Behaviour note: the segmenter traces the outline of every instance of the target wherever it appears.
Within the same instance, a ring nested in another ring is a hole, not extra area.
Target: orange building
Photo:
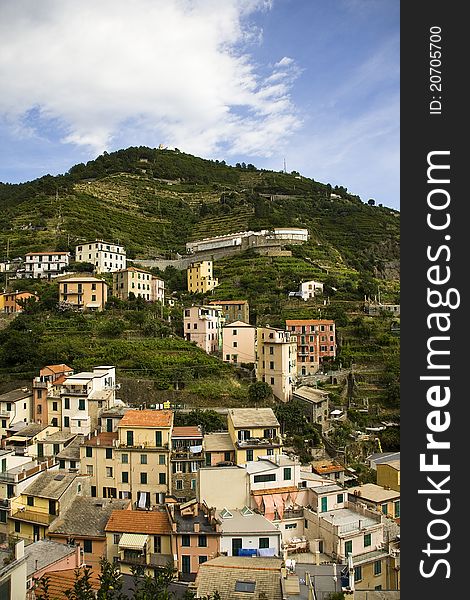
[[[286,320],[286,329],[297,336],[297,375],[310,375],[317,372],[320,365],[325,358],[335,358],[336,354],[336,344],[335,325],[334,321],[325,319],[321,320],[315,319],[310,320]]]
[[[3,293],[3,312],[8,314],[17,313],[21,313],[23,310],[21,306],[18,303],[19,300],[26,300],[30,298],[34,298],[38,301],[38,297],[36,295],[29,292],[22,292],[17,291],[9,293]]]
[[[64,364],[57,365],[49,365],[40,370],[39,376],[34,378],[32,386],[33,390],[33,397],[32,418],[35,423],[42,424],[49,424],[49,399],[57,405],[55,413],[60,413],[58,404],[60,403],[60,386],[65,381],[66,377],[73,374],[73,369]],[[59,419],[57,419],[56,426],[59,422]],[[55,407],[53,403],[51,407]]]

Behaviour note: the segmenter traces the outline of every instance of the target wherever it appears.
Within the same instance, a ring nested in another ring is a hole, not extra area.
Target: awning
[[[274,500],[272,495],[263,495],[263,500],[265,508],[265,515],[264,513],[265,518],[272,521],[273,520],[275,515]]]
[[[98,303],[88,303],[87,305],[86,303],[86,308],[100,308],[101,305]]]
[[[141,550],[146,546],[149,536],[145,534],[136,534],[124,533],[121,538],[119,542],[119,547],[128,549]]]
[[[198,453],[202,452],[202,445],[197,445],[199,446],[190,446],[190,448],[189,448],[191,453]]]
[[[274,501],[274,504],[276,508],[278,514],[281,520],[283,519],[284,511],[284,502],[282,496],[282,494],[274,494],[272,497]]]

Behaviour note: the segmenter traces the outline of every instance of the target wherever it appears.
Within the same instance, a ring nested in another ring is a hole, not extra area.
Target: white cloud
[[[301,124],[289,95],[294,80],[300,72],[291,58],[283,57],[265,77],[261,77],[249,52],[249,44],[260,43],[263,33],[248,20],[258,11],[269,10],[271,3],[262,0],[81,0],[18,0],[13,3],[0,3],[0,35],[2,50],[0,57],[0,117],[31,134],[31,126],[44,135],[51,123],[61,131],[62,141],[88,147],[94,152],[101,152],[127,133],[139,143],[160,142],[206,156],[224,150],[225,154],[243,153],[268,157],[280,142]],[[38,111],[33,126],[24,118],[33,107]]]

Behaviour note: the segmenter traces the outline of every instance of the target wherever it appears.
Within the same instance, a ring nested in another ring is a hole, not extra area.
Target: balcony
[[[264,447],[281,446],[282,442],[280,437],[277,436],[273,438],[249,438],[245,440],[237,440],[236,444],[238,448]]]
[[[172,450],[171,457],[172,460],[203,460],[203,452],[194,453],[186,449],[175,449],[177,450]]]
[[[173,566],[173,559],[172,555],[168,555],[151,553],[150,555],[142,554],[133,554],[125,552],[124,556],[120,557],[118,562],[123,564],[134,565],[138,565],[152,567],[166,567],[170,561]]]
[[[45,526],[49,526],[57,517],[57,515],[52,515],[44,513],[41,513],[29,510],[19,510],[12,514],[10,518],[17,520],[35,524],[39,524]]]
[[[88,388],[87,387],[79,388],[81,389],[75,388],[69,388],[64,386],[61,391],[62,396],[63,395],[80,396],[88,396],[89,392]]]

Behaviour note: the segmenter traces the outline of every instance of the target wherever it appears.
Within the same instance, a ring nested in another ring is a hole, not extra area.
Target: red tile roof
[[[84,446],[95,446],[112,447],[114,444],[114,440],[118,439],[118,432],[102,432],[83,443]]]
[[[105,531],[112,532],[151,534],[171,534],[171,528],[167,513],[162,511],[114,510],[111,515],[105,527]]]
[[[324,319],[302,319],[298,320],[286,320],[286,326],[299,325],[334,325],[334,320]]]
[[[49,365],[45,366],[44,369],[48,369],[55,373],[59,373],[73,371],[73,369],[68,366],[67,365],[62,363],[63,364]]]
[[[222,300],[216,301],[218,300],[214,300],[209,302],[210,305],[217,305],[228,304],[226,305],[233,304],[246,304],[249,302],[246,300]]]
[[[170,410],[128,410],[120,422],[119,427],[163,427],[167,428],[171,427],[173,420],[173,412]]]
[[[201,438],[202,440],[203,435],[201,430],[199,426],[180,426],[178,427],[173,427],[172,434],[172,438],[180,437],[189,438]]]
[[[66,569],[68,570],[53,571],[47,572],[44,577],[49,578],[49,598],[54,598],[54,600],[67,600],[66,592],[73,587],[75,580],[75,569]],[[99,573],[100,572],[91,570],[90,582],[93,589],[98,590],[100,586]],[[35,589],[35,596],[38,600],[44,597],[40,589]],[[80,571],[82,576],[84,571],[81,567]]]

